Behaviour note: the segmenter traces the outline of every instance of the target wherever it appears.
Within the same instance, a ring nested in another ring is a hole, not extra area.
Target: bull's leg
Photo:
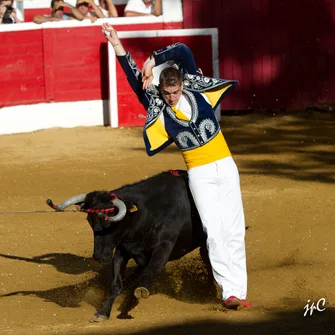
[[[107,320],[110,316],[111,311],[114,300],[119,295],[123,288],[123,284],[122,281],[124,272],[127,264],[129,260],[129,257],[123,255],[119,249],[116,249],[113,258],[113,277],[111,287],[110,294],[107,300],[104,304],[102,308],[97,311],[91,319],[90,322],[101,322]]]
[[[133,318],[129,314],[130,311],[138,305],[139,301],[134,295],[133,292],[136,286],[136,282],[143,268],[141,266],[137,266],[135,269],[124,282],[124,287],[127,288],[127,292],[125,296],[125,298],[121,303],[120,307],[119,308],[120,313],[117,317],[117,318],[122,319],[128,319]]]
[[[137,287],[134,292],[135,297],[139,299],[142,298],[148,298],[150,294],[149,289],[152,280],[155,275],[162,271],[167,263],[172,250],[174,245],[174,241],[164,241],[157,246],[152,253],[152,255],[148,264],[143,270],[138,281]]]

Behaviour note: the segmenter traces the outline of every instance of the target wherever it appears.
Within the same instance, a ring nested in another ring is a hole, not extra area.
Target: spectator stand
[[[194,52],[198,62],[198,66],[202,68],[205,74],[212,75],[216,74],[214,63],[217,64],[217,29],[178,29],[183,27],[183,19],[181,1],[177,0],[163,1],[163,15],[159,17],[124,17],[100,19],[93,23],[88,20],[80,21],[75,20],[43,23],[39,25],[31,22],[0,26],[1,41],[0,64],[2,69],[0,97],[0,134],[26,132],[54,127],[67,127],[105,125],[120,126],[139,126],[144,124],[143,106],[138,105],[136,98],[130,99],[133,94],[113,55],[109,57],[106,40],[101,31],[101,23],[108,22],[115,26],[124,40],[124,44],[133,55],[140,66],[152,51],[178,41],[188,44]],[[208,53],[204,54],[204,48],[209,49]]]
[[[160,22],[164,22],[165,25],[172,24],[171,26],[166,27],[166,29],[182,28],[183,15],[182,14],[182,0],[162,0],[163,14],[159,21],[155,20],[155,17],[147,17],[145,22],[149,23]],[[44,15],[44,14],[49,15],[51,11],[50,8],[50,1],[46,0],[24,0],[24,12],[25,22],[32,22],[35,15],[39,14]],[[118,11],[120,20],[124,15],[124,9],[127,3],[127,0],[113,0],[113,2]],[[76,5],[76,0],[68,0],[66,2],[74,6]],[[133,20],[129,21],[129,25],[130,24],[135,21],[136,22],[135,18],[130,18]],[[98,0],[95,0],[95,3],[98,4]],[[68,8],[64,10],[68,13]],[[128,21],[125,21],[124,24],[128,23]],[[179,24],[176,25],[177,21]]]

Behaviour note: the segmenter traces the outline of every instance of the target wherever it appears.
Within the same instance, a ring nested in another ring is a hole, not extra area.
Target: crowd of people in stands
[[[33,20],[34,23],[41,24],[45,22],[68,20],[77,20],[81,21],[87,19],[94,23],[99,18],[103,18],[120,17],[119,13],[112,0],[76,0],[76,5],[74,6],[62,0],[51,0],[51,13],[48,15],[36,15]],[[124,10],[124,17],[143,16],[160,16],[162,13],[162,0],[128,0]],[[6,24],[11,23],[21,23],[25,21],[22,13],[16,6],[16,2],[21,2],[24,0],[0,0],[0,23]]]

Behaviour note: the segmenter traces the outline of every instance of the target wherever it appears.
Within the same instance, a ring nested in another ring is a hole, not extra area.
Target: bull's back
[[[168,172],[163,172],[144,180],[131,184],[126,185],[113,191],[117,196],[123,200],[133,202],[136,204],[141,205],[143,210],[155,210],[155,208],[164,208],[173,203],[180,201],[180,205],[183,205],[182,198],[185,202],[185,196],[187,193],[187,172],[184,170],[178,170],[178,175]]]

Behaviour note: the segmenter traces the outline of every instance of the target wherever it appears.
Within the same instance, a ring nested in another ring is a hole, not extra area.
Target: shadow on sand
[[[152,328],[140,331],[128,332],[123,331],[121,334],[135,335],[183,335],[187,334],[198,335],[217,335],[228,334],[251,335],[280,335],[284,334],[295,335],[312,335],[316,334],[329,335],[334,334],[335,328],[335,320],[334,322],[335,313],[335,309],[327,309],[322,312],[315,311],[312,316],[303,317],[304,310],[294,311],[284,311],[269,313],[267,315],[267,319],[270,315],[271,319],[262,321],[251,321],[249,317],[248,320],[234,322],[227,320],[226,315],[222,316],[223,321],[205,319]],[[90,335],[100,334],[101,335],[114,334],[113,330],[111,326],[108,330],[101,329],[91,330],[84,333]],[[233,312],[231,313],[245,313],[243,312]],[[250,312],[245,312],[246,315]]]
[[[46,264],[54,266],[60,272],[76,275],[90,273],[90,278],[77,284],[63,286],[46,290],[14,291],[0,296],[2,298],[19,295],[30,296],[36,296],[48,302],[52,302],[62,307],[76,308],[81,306],[82,302],[86,302],[96,308],[100,308],[109,291],[109,285],[112,276],[111,265],[102,266],[94,261],[78,256],[70,254],[61,254],[53,253],[29,258],[10,255],[0,254],[3,258],[36,263],[37,264]],[[182,260],[169,263],[169,271],[165,270],[154,278],[150,291],[151,295],[158,294],[163,294],[175,299],[185,301],[192,303],[219,303],[220,301],[217,297],[218,290],[214,283],[213,278],[199,256],[199,257],[188,258],[186,263]],[[132,274],[135,266],[130,264],[127,268],[126,280],[124,283],[124,289],[121,295],[120,318],[129,318],[128,313],[138,304],[138,300],[134,298],[133,292],[134,288],[134,277]]]
[[[335,183],[335,112],[322,112],[314,110],[302,110],[300,111],[238,111],[222,113],[221,124],[221,129],[231,152],[236,161],[241,175],[265,175],[301,181],[314,181],[324,183]],[[164,154],[180,154],[180,150],[173,144],[164,150]],[[145,150],[144,145],[143,148],[132,148],[136,151]]]

